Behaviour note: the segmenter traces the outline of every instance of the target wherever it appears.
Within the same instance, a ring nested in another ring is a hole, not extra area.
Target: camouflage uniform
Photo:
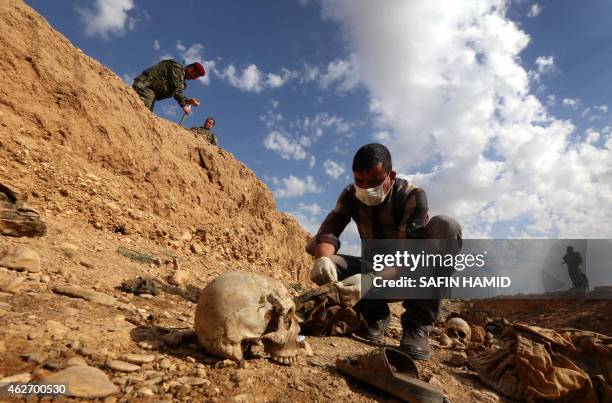
[[[184,66],[170,59],[162,61],[156,65],[151,67],[144,71],[134,80],[133,87],[148,108],[152,111],[156,100],[160,100],[172,97],[178,102],[181,107],[185,105],[186,98],[183,93],[186,87]]]
[[[212,144],[214,145],[218,145],[218,141],[217,137],[215,133],[209,130],[202,127],[195,127],[188,129],[192,132],[197,136],[201,136]]]

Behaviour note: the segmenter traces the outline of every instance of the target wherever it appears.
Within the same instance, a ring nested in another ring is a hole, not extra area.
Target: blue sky
[[[274,192],[279,208],[296,216],[308,230],[315,231],[343,188],[352,181],[350,166],[353,154],[362,145],[377,140],[390,147],[397,171],[428,191],[432,213],[452,214],[462,222],[465,237],[583,237],[600,238],[611,237],[612,163],[608,99],[612,89],[612,31],[608,20],[612,7],[609,2],[471,0],[466,2],[424,1],[313,0],[204,2],[200,1],[167,2],[135,0],[50,1],[26,1],[76,45],[129,82],[144,69],[165,57],[204,62],[209,72],[205,81],[189,83],[186,94],[203,102],[186,121],[186,126],[200,125],[206,116],[215,116],[221,145],[249,166]],[[177,122],[181,116],[172,99],[157,103],[155,113]],[[346,230],[347,250],[356,250],[355,228]]]

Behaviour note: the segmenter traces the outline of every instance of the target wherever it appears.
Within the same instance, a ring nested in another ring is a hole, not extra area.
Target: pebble
[[[195,254],[202,254],[203,252],[203,247],[198,244],[193,244],[190,246],[190,250]]]
[[[75,245],[71,243],[65,242],[60,245],[60,250],[67,256],[73,258],[76,254],[78,251],[78,247]]]
[[[224,360],[217,362],[215,365],[216,368],[223,368],[228,367],[235,366],[238,364],[234,361],[229,359],[224,359]]]
[[[3,284],[0,284],[0,291],[13,294],[14,293],[18,292],[22,287],[24,279],[21,277],[16,277]]]
[[[42,378],[40,382],[61,383],[68,383],[68,388],[69,396],[85,398],[102,398],[118,392],[118,388],[112,383],[104,372],[97,368],[86,366],[72,366],[53,374]]]
[[[61,323],[57,321],[53,320],[47,320],[46,323],[47,331],[53,340],[60,340],[64,338],[66,334],[71,330]]]
[[[41,282],[45,283],[49,283],[51,280],[50,276],[46,274],[43,274],[40,279]]]
[[[21,373],[5,377],[0,379],[0,383],[24,382],[29,382],[32,378],[30,374],[31,373],[24,372],[26,373]]]
[[[0,260],[0,266],[19,271],[38,272],[41,270],[40,257],[35,250],[27,246],[19,245],[8,249],[8,250]]]
[[[211,382],[206,379],[197,377],[179,377],[179,378],[175,380],[180,383],[186,385],[197,386],[202,385]]]
[[[150,388],[146,387],[143,387],[138,390],[138,394],[141,396],[147,397],[154,396],[155,394]]]
[[[20,356],[23,360],[37,364],[40,364],[45,361],[46,357],[42,352],[32,352],[28,353],[20,354]]]
[[[66,365],[67,367],[74,366],[86,366],[88,365],[86,361],[81,357],[76,356],[67,360]]]
[[[123,361],[119,360],[109,360],[106,362],[106,366],[111,369],[118,371],[127,372],[132,372],[140,370],[140,366]]]
[[[129,363],[136,364],[140,364],[151,363],[155,360],[155,356],[153,355],[135,354],[124,354],[121,358],[125,361]]]
[[[169,369],[172,364],[171,360],[167,359],[169,358],[165,358],[160,361],[159,366],[162,369]]]

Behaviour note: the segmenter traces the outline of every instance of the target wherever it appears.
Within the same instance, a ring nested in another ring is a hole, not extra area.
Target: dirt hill
[[[132,249],[141,249],[178,255],[184,268],[201,280],[210,273],[239,268],[273,275],[287,282],[305,280],[310,261],[304,250],[307,234],[291,216],[278,212],[271,192],[248,168],[223,149],[210,145],[173,123],[158,117],[146,109],[133,90],[114,73],[80,51],[31,9],[17,0],[8,9],[0,11],[0,67],[3,72],[0,79],[0,182],[19,190],[41,211],[51,227],[47,240],[64,240],[74,234],[78,243],[105,237]],[[133,275],[130,267],[112,266],[112,281]],[[203,149],[206,169],[201,166],[197,148]],[[202,253],[195,255],[189,251],[193,244],[201,247]],[[69,227],[71,234],[58,234],[58,226]]]

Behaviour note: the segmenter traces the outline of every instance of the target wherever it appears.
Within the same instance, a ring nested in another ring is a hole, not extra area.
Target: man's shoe
[[[432,326],[409,326],[404,331],[404,333],[400,343],[400,349],[412,358],[416,360],[428,360],[430,357],[429,340],[429,336]]]
[[[366,321],[360,329],[356,333],[357,336],[369,342],[377,344],[383,343],[385,331],[387,327],[391,320],[391,314],[386,317],[370,322]]]

